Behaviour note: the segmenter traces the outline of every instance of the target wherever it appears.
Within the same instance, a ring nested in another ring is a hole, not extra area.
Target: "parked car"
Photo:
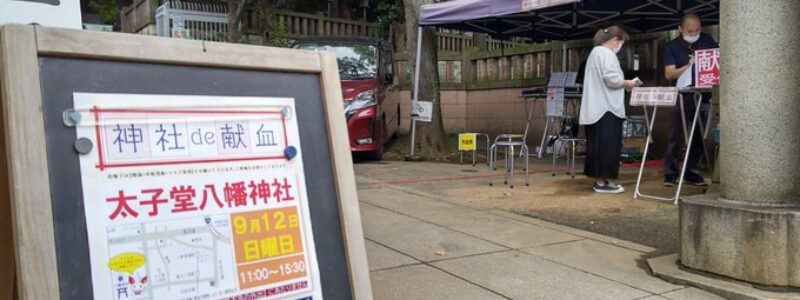
[[[349,136],[350,147],[353,152],[367,153],[371,159],[382,160],[385,144],[398,132],[400,124],[400,109],[398,97],[387,99],[386,92],[392,85],[393,79],[391,49],[384,43],[377,39],[348,37],[328,37],[298,40],[293,44],[293,48],[329,52],[335,54],[338,64]]]

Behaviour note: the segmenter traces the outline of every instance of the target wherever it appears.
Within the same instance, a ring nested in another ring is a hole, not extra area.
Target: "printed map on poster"
[[[77,128],[77,138],[91,140],[92,150],[80,156],[81,177],[89,243],[94,299],[322,299],[319,274],[309,212],[299,133],[293,98],[273,98],[95,94],[75,93],[74,110],[81,115]]]

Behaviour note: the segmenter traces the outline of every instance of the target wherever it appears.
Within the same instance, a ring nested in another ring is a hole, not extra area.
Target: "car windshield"
[[[313,50],[333,53],[337,58],[339,69],[341,79],[346,80],[371,79],[376,77],[377,73],[377,52],[376,47],[369,45],[352,45],[313,43],[301,43],[294,46],[295,48],[309,50]]]

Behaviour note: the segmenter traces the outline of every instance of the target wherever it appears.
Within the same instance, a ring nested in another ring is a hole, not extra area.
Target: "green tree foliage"
[[[392,25],[405,21],[405,13],[401,2],[399,5],[396,0],[379,0],[374,14],[377,19],[379,36],[384,39],[388,39],[390,35],[390,30]]]
[[[119,14],[120,9],[117,4],[116,0],[90,0],[89,3],[90,8],[97,12],[100,16],[102,21],[107,24],[113,24],[117,22]]]
[[[286,30],[285,26],[282,24],[277,22],[273,22],[271,29],[268,33],[268,40],[269,38],[268,44],[275,47],[289,47],[293,41],[287,37]]]

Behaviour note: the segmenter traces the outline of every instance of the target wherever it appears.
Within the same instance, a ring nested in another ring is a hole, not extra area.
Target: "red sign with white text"
[[[720,83],[720,52],[718,47],[714,49],[695,50],[695,87],[700,88],[710,88]]]

